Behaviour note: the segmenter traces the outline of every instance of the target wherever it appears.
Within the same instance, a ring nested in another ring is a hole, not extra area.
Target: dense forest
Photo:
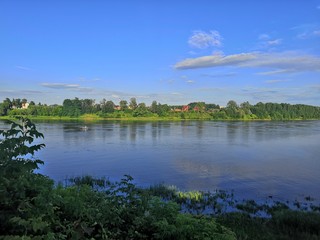
[[[62,105],[58,105],[36,104],[32,101],[28,102],[27,99],[11,99],[7,98],[0,103],[0,116],[24,116],[35,117],[39,116],[56,117],[71,117],[76,118],[88,114],[103,118],[114,118],[118,119],[139,118],[184,119],[233,120],[292,120],[320,119],[320,107],[301,104],[292,105],[287,103],[264,103],[260,102],[254,105],[248,102],[244,102],[240,104],[236,103],[234,100],[230,100],[224,108],[216,104],[208,104],[204,102],[193,102],[186,105],[172,105],[162,104],[155,101],[149,106],[142,102],[139,104],[135,98],[131,98],[129,102],[125,100],[121,100],[117,106],[113,101],[104,99],[98,103],[91,99],[81,99],[77,98],[64,100]]]

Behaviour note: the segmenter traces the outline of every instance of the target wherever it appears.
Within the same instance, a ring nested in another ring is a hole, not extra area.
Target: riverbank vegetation
[[[320,206],[312,204],[295,203],[296,209],[291,209],[290,204],[277,202],[263,204],[259,204],[252,200],[238,202],[232,194],[222,191],[211,193],[197,192],[184,192],[172,187],[162,185],[141,188],[134,184],[132,176],[126,175],[119,182],[112,182],[107,179],[97,179],[87,176],[70,179],[67,184],[55,184],[50,178],[35,172],[38,166],[45,163],[35,157],[35,153],[43,148],[45,144],[32,144],[36,138],[43,138],[42,134],[37,131],[36,126],[27,119],[20,118],[20,122],[11,122],[10,130],[0,130],[0,239],[320,239]],[[307,196],[306,201],[312,202],[312,198]]]
[[[35,104],[32,100],[30,103],[25,99],[11,99],[6,98],[0,105],[0,117],[7,118],[18,116],[26,116],[32,119],[57,119],[66,120],[71,119],[94,120],[108,119],[113,120],[189,120],[251,120],[305,120],[320,119],[320,107],[300,104],[293,105],[285,103],[258,103],[253,105],[248,102],[238,104],[232,100],[228,102],[226,107],[222,107],[216,104],[208,104],[204,102],[194,102],[187,105],[172,105],[162,104],[155,101],[149,106],[144,103],[137,103],[136,98],[131,98],[129,102],[125,100],[121,100],[118,105],[111,101],[104,99],[98,103],[91,99],[65,99],[62,105],[57,105]]]

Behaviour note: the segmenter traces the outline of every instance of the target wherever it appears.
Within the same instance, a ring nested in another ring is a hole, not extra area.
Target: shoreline
[[[85,114],[87,115],[82,115],[78,117],[74,117],[62,116],[63,117],[55,116],[33,116],[27,115],[5,116],[0,116],[0,120],[14,120],[18,117],[25,117],[31,120],[37,120],[60,121],[86,121],[90,122],[101,121],[139,121],[143,122],[150,121],[224,121],[228,122],[239,121],[245,122],[268,121],[316,121],[320,119],[301,119],[303,118],[296,119],[292,119],[274,120],[269,118],[265,119],[226,119],[198,118],[194,118],[184,119],[176,117],[130,117],[116,118],[100,117],[96,115],[92,114]]]

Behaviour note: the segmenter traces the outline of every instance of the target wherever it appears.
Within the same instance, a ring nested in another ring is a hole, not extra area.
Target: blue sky
[[[150,104],[153,100],[169,104],[185,104],[195,101],[202,101],[224,105],[231,99],[239,103],[247,101],[253,104],[259,102],[275,102],[300,103],[320,106],[320,0],[240,1],[207,1],[203,0],[175,1],[150,1],[145,0],[119,1],[86,0],[71,1],[1,0],[0,8],[0,101],[7,97],[12,98],[21,98],[49,104],[62,103],[64,99],[77,97],[95,99],[97,103],[104,98],[116,102],[136,97],[138,101]]]

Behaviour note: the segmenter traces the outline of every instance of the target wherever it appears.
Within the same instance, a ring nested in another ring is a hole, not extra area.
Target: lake
[[[234,190],[236,196],[246,198],[262,199],[271,195],[275,198],[281,200],[292,200],[310,196],[320,200],[320,121],[290,121],[286,122],[268,121],[254,121],[250,122],[232,121],[218,122],[214,121],[148,122],[103,121],[94,123],[74,122],[36,122],[38,130],[45,135],[45,139],[40,141],[46,143],[46,148],[40,151],[36,156],[45,161],[45,165],[41,167],[40,172],[58,181],[71,177],[88,174],[98,177],[106,176],[113,180],[118,180],[125,174],[130,174],[137,184],[144,186],[151,184],[164,183],[170,185],[174,185],[183,190],[208,190],[212,191],[217,189]],[[1,120],[0,129],[7,128]]]

